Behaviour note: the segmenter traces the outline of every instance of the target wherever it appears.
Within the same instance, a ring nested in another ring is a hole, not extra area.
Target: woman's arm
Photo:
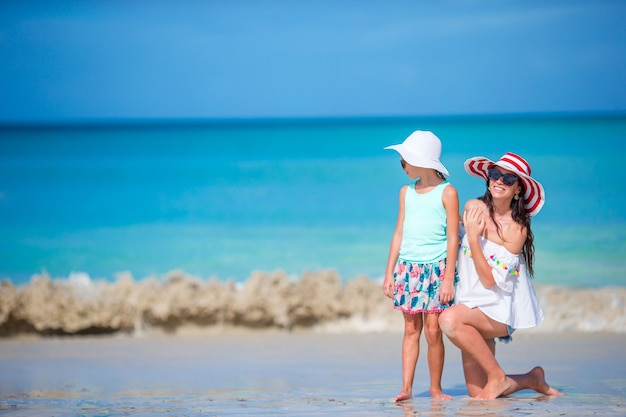
[[[479,242],[479,238],[484,230],[486,222],[486,214],[484,208],[476,204],[469,204],[469,201],[463,213],[463,223],[466,230],[474,265],[482,285],[486,288],[491,288],[497,284],[492,274],[492,269],[485,257]]]
[[[479,242],[479,237],[483,232],[486,226],[489,216],[484,203],[476,200],[466,203],[463,215],[463,222],[466,229],[473,261],[478,275],[484,287],[489,288],[493,287],[496,283],[491,266],[487,261]],[[527,236],[526,228],[516,223],[512,220],[506,221],[500,224],[503,236],[502,241],[498,243],[503,245],[507,251],[513,254],[517,254],[521,252]]]

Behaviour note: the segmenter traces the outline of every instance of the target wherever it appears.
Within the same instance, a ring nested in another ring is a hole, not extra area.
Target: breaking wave
[[[0,336],[5,337],[27,334],[52,335],[71,335],[161,332],[175,333],[187,329],[209,330],[254,329],[312,330],[322,332],[402,332],[402,315],[391,307],[391,301],[382,294],[380,281],[359,277],[344,283],[334,270],[305,273],[300,278],[291,278],[282,272],[254,272],[246,283],[222,282],[216,279],[203,280],[180,271],[171,272],[161,279],[154,277],[136,281],[129,273],[119,274],[114,282],[91,280],[87,274],[72,274],[66,279],[52,279],[46,274],[34,276],[28,284],[17,288],[9,281],[0,281]],[[536,285],[546,319],[532,332],[626,332],[626,287],[607,287],[595,289]]]

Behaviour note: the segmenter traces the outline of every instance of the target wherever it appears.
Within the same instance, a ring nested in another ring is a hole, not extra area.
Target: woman
[[[469,395],[478,399],[492,399],[524,389],[533,389],[545,395],[563,395],[546,383],[543,368],[537,367],[523,375],[507,375],[495,359],[495,338],[509,342],[514,329],[534,327],[543,319],[543,314],[530,279],[533,274],[534,248],[530,221],[541,209],[545,200],[544,190],[540,183],[532,178],[529,164],[521,157],[512,153],[507,153],[495,162],[483,157],[470,158],[465,163],[465,170],[469,174],[486,180],[487,190],[482,197],[468,201],[465,205],[462,219],[465,231],[458,256],[458,269],[459,281],[457,285],[455,305],[443,312],[439,320],[442,330],[455,345],[461,349],[466,384]]]

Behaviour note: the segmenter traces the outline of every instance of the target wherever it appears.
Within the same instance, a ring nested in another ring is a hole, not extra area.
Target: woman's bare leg
[[[509,375],[509,378],[513,381],[511,387],[502,394],[505,395],[509,395],[515,392],[526,389],[531,389],[536,391],[539,393],[550,396],[563,396],[565,394],[550,386],[545,379],[545,373],[542,367],[537,366],[527,373],[516,375]]]
[[[438,320],[440,313],[429,313],[425,314],[424,327],[425,336],[428,346],[428,359],[430,378],[430,393],[432,398],[440,400],[452,400],[451,396],[443,393],[441,384],[445,355],[445,350],[442,332],[439,326]]]
[[[477,397],[484,388],[487,382],[487,375],[475,360],[468,354],[462,351],[462,360],[464,373],[468,394],[472,397]],[[486,341],[495,357],[495,344],[492,339]]]
[[[509,387],[500,393],[499,396],[506,396],[521,390],[531,389],[548,396],[563,396],[565,394],[552,387],[546,382],[544,369],[538,366],[527,373],[515,375],[507,375],[507,379]],[[461,348],[464,373],[468,392],[471,397],[482,398],[488,379],[487,373],[483,369],[479,361],[474,358],[470,353],[465,351],[461,346],[457,345]],[[447,324],[442,324],[442,326],[448,326],[448,330],[452,330],[450,323],[459,319],[457,313],[462,313],[462,309],[456,309],[455,314],[440,318],[440,323],[447,321]],[[495,361],[495,343],[492,338],[484,339],[484,343],[488,346]]]
[[[480,400],[488,400],[497,398],[512,386],[513,382],[508,377],[498,363],[488,341],[490,339],[507,334],[506,325],[494,321],[489,318],[477,308],[471,309],[464,305],[456,305],[442,312],[439,320],[442,330],[454,344],[473,360],[485,373],[487,381],[482,391],[473,397]]]
[[[421,313],[417,314],[410,314],[404,313],[404,323],[405,323],[402,347],[402,388],[400,392],[396,397],[396,401],[403,401],[412,398],[412,389],[414,378],[415,370],[419,354],[419,342],[423,325],[423,318]]]

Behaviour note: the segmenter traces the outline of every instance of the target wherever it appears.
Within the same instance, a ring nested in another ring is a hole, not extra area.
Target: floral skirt
[[[441,260],[433,263],[418,263],[399,259],[394,270],[394,308],[403,312],[411,314],[424,313],[439,313],[454,303],[440,304],[440,292],[441,282],[445,274],[446,262],[445,258]],[[458,280],[455,273],[455,285]]]

